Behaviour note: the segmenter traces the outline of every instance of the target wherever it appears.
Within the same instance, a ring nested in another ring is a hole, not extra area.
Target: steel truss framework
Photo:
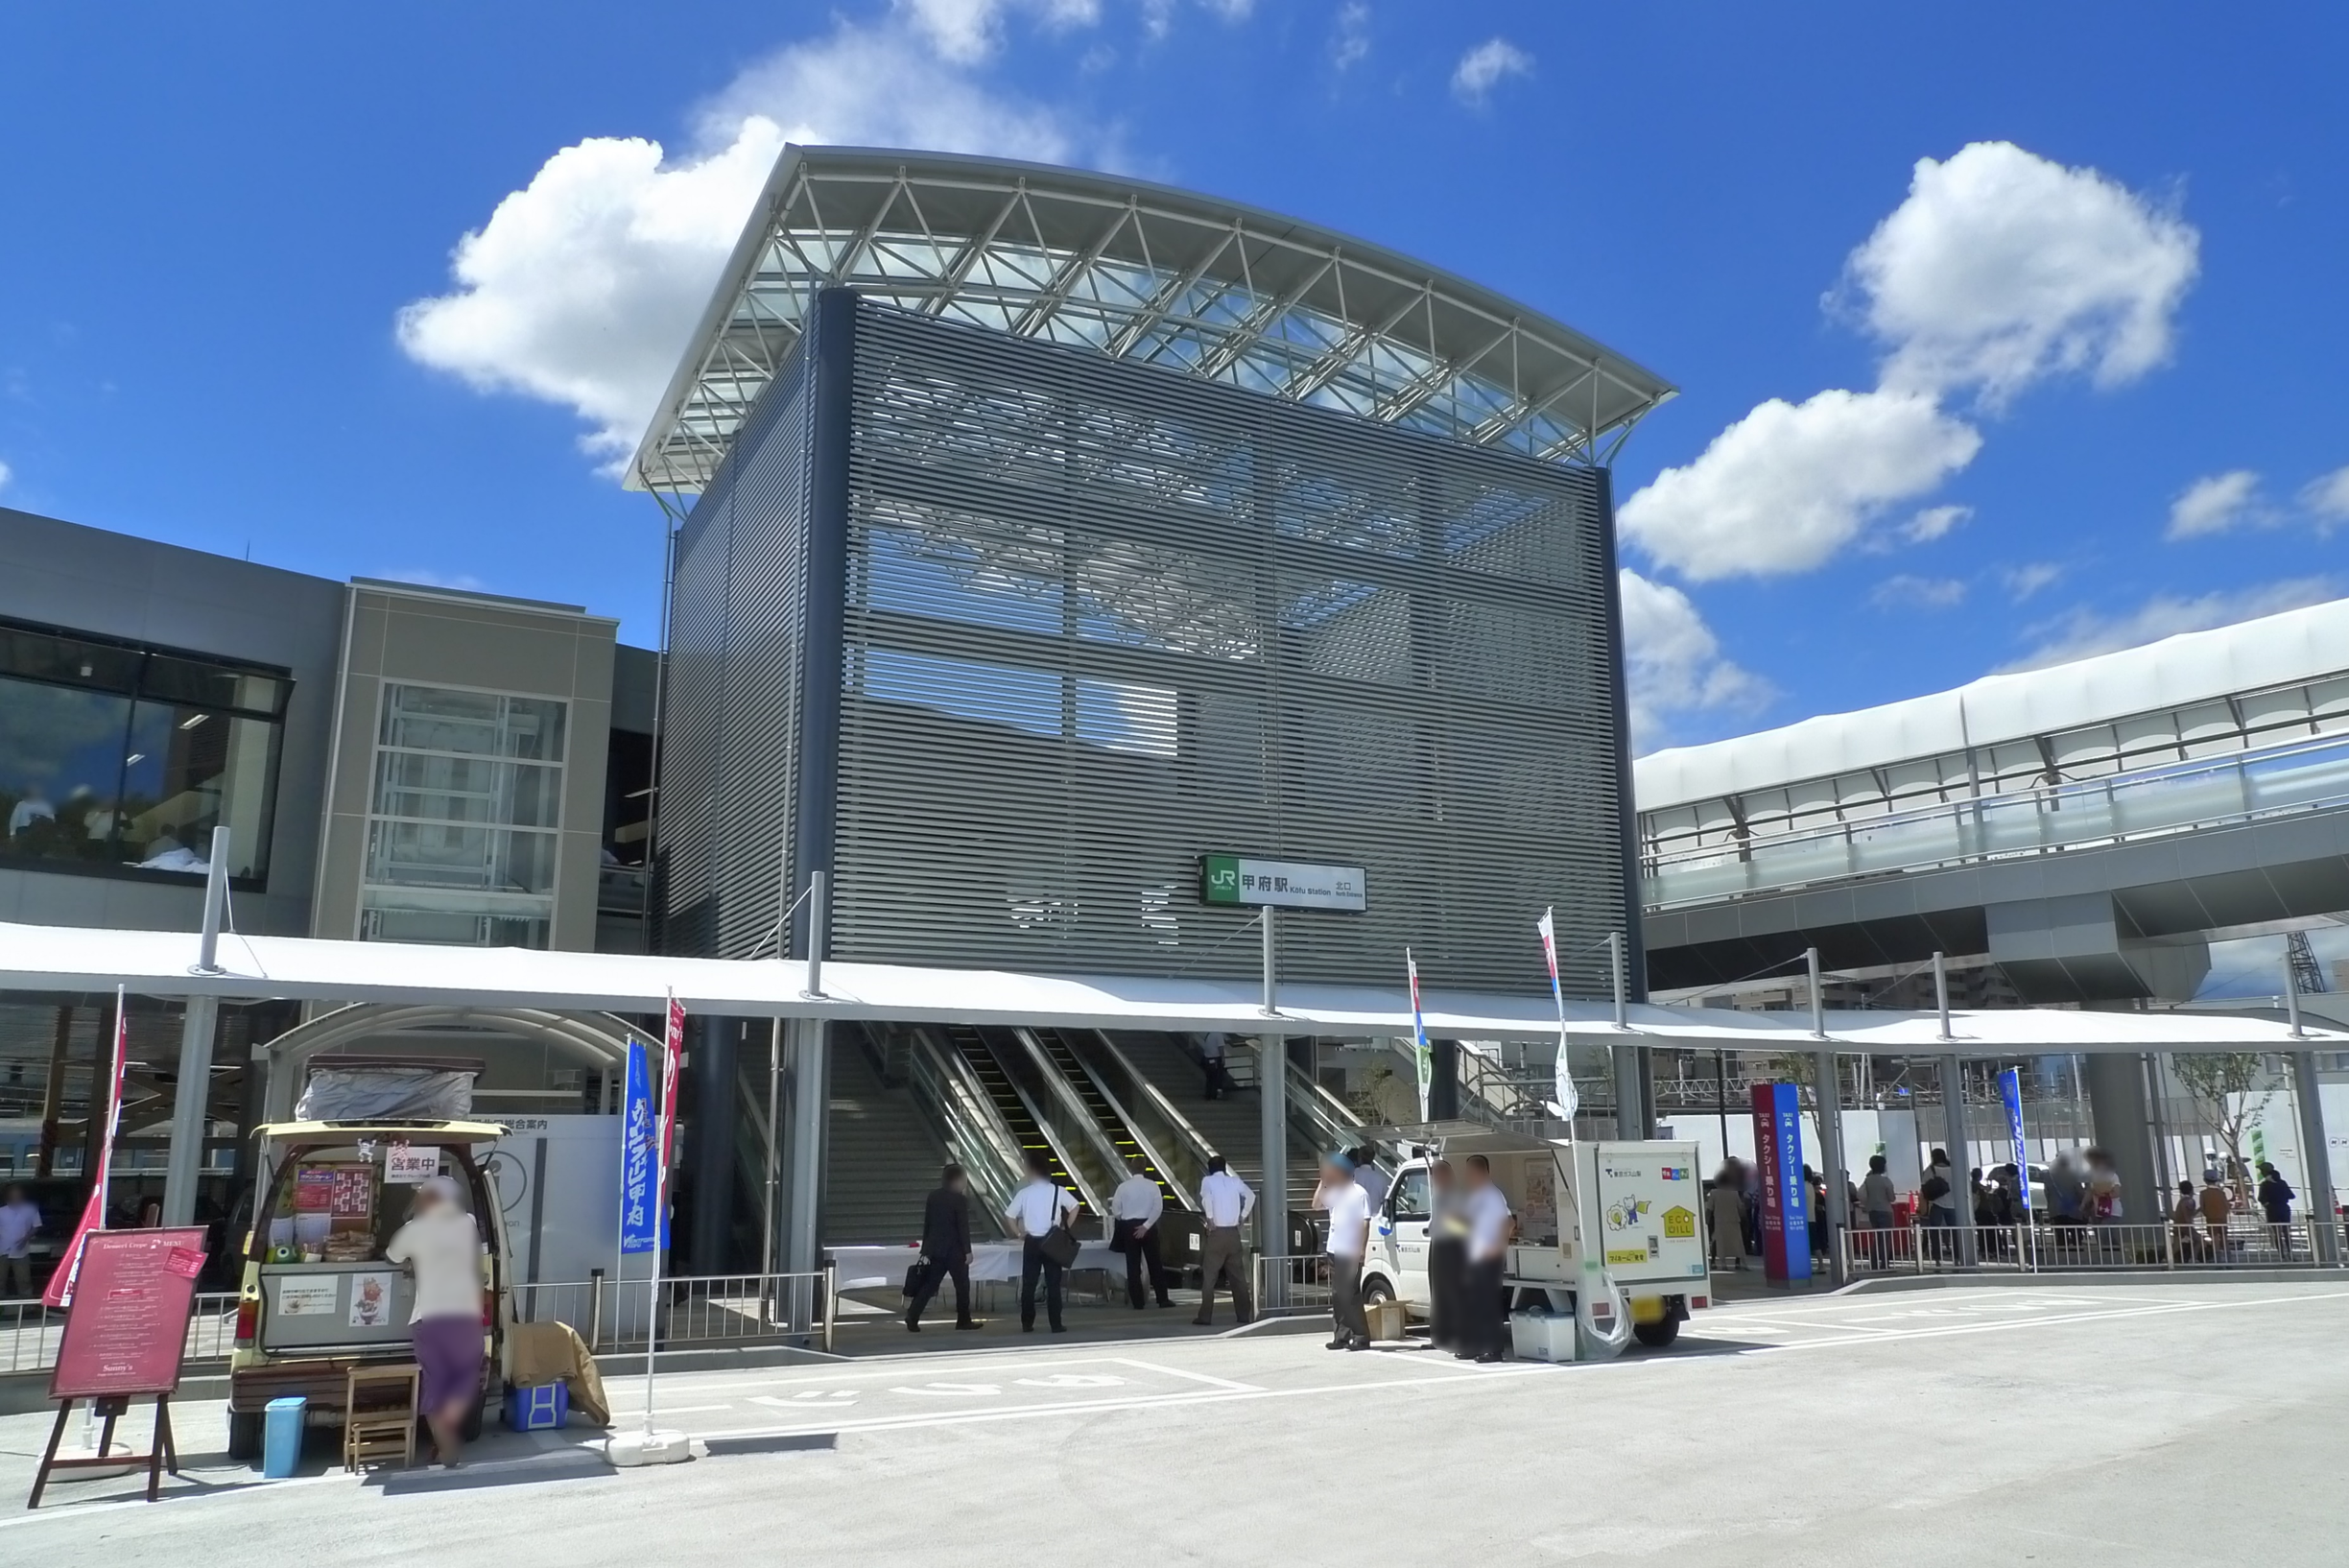
[[[629,487],[682,495],[705,488],[751,407],[795,345],[818,290],[845,285],[881,303],[1103,353],[1444,438],[1568,463],[1603,463],[1644,414],[1673,394],[1672,385],[1573,330],[1492,292],[1376,247],[1274,215],[1170,188],[1061,168],[956,155],[787,147],[695,338],[629,468]]]

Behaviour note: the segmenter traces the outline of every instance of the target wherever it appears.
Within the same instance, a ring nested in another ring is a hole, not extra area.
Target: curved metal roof
[[[819,288],[842,285],[897,307],[1175,368],[1237,387],[1472,443],[1504,447],[1554,462],[1595,462],[1673,387],[1575,330],[1497,293],[1377,246],[1251,207],[1123,177],[998,159],[887,150],[789,146],[784,152],[628,472],[629,488],[696,492],[707,483],[747,412],[797,340],[800,321]]]

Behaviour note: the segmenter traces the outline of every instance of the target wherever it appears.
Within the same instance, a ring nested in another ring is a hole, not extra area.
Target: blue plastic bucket
[[[288,1396],[271,1400],[266,1408],[263,1473],[266,1478],[280,1479],[294,1476],[299,1462],[306,1421],[306,1397]]]

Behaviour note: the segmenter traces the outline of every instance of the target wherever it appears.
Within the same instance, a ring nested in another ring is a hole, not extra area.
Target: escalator
[[[1080,1178],[1058,1140],[1049,1133],[1034,1105],[980,1030],[969,1025],[947,1025],[941,1032],[991,1105],[995,1113],[1019,1145],[1023,1154],[1041,1153],[1054,1182],[1075,1193],[1083,1208],[1100,1214],[1103,1206],[1096,1200],[1094,1183]]]
[[[1131,1170],[1137,1161],[1141,1172],[1158,1187],[1167,1207],[1187,1211],[1197,1207],[1192,1191],[1167,1169],[1169,1158],[1159,1139],[1146,1135],[1134,1116],[1112,1091],[1082,1047],[1084,1043],[1069,1033],[1042,1029],[1025,1031],[1068,1085],[1123,1165]]]

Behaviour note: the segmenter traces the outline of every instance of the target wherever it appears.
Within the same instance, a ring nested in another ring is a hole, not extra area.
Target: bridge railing
[[[1873,875],[2083,848],[2349,804],[2349,739],[2336,738],[2282,748],[1858,820],[1745,841],[1650,855],[1643,882],[1643,900],[1650,910]]]

